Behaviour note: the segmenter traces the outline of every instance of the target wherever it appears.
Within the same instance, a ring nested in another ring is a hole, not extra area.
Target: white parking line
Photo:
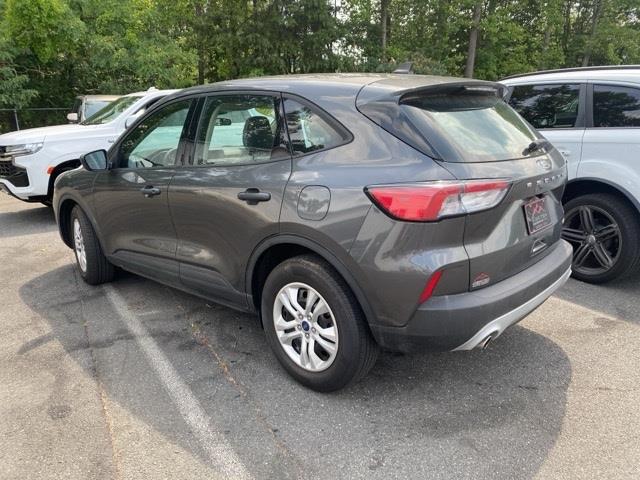
[[[105,285],[106,294],[116,311],[133,335],[148,359],[151,366],[155,371],[181,415],[207,454],[212,465],[219,470],[226,478],[241,479],[248,479],[252,477],[222,436],[210,428],[210,419],[190,389],[182,380],[168,359],[149,334],[145,327],[135,314],[130,312],[125,301],[112,285]]]

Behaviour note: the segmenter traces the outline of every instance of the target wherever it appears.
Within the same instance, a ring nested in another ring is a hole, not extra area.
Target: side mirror
[[[77,123],[78,121],[78,113],[74,112],[72,112],[67,114],[67,120],[71,123]]]
[[[125,129],[128,129],[135,121],[138,117],[138,115],[133,115],[126,118],[125,123]]]
[[[231,119],[223,117],[218,117],[215,122],[215,126],[230,126],[232,123]]]
[[[91,171],[103,171],[109,169],[109,164],[107,156],[107,152],[104,150],[98,150],[83,155],[79,158],[82,165],[86,170]]]

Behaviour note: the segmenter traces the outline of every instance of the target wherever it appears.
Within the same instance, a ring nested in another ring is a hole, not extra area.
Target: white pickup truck
[[[22,130],[0,135],[0,190],[24,201],[50,204],[55,178],[63,172],[78,167],[80,155],[91,151],[108,148],[132,122],[150,106],[161,98],[177,91],[152,88],[144,92],[138,92],[123,96],[107,105],[83,122],[76,124],[69,124]]]

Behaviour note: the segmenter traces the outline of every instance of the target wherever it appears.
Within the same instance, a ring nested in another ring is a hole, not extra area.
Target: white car
[[[177,91],[152,88],[144,92],[138,92],[123,96],[109,104],[80,124],[69,124],[22,130],[0,135],[0,190],[24,201],[50,204],[53,192],[54,179],[63,172],[78,167],[80,155],[98,149],[107,149],[133,121],[151,105],[163,97]]]
[[[509,87],[507,98],[511,106],[543,134],[567,160],[569,181],[564,195],[565,217],[563,237],[574,245],[573,273],[576,278],[593,283],[601,283],[634,272],[640,263],[640,66],[620,66],[616,67],[590,67],[547,71],[509,77],[501,81]]]

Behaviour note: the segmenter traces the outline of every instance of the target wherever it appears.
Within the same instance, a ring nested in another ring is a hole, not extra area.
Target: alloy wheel
[[[80,268],[82,272],[86,272],[87,268],[87,261],[85,245],[79,220],[76,217],[73,222],[74,236],[74,244],[76,255]]]
[[[328,369],[334,361],[338,350],[338,330],[335,318],[328,303],[315,289],[304,283],[295,282],[285,285],[278,293],[275,300],[273,310],[273,321],[277,337],[281,346],[288,356],[292,360],[300,367],[311,372],[319,372]]]
[[[612,216],[604,209],[591,205],[580,205],[566,213],[562,237],[573,245],[574,250],[572,267],[574,271],[587,275],[596,275],[604,273],[614,267],[620,255],[622,244],[622,239],[619,226]]]

